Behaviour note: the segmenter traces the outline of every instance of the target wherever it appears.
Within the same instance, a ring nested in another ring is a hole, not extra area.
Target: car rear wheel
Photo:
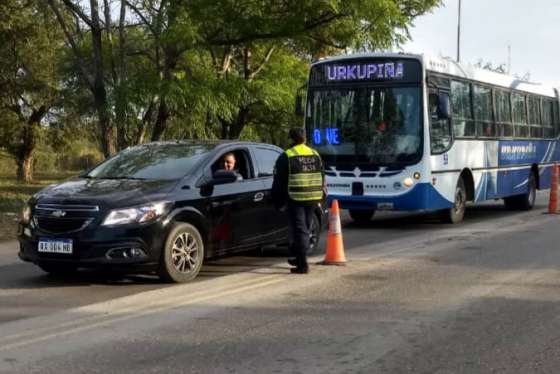
[[[187,282],[195,278],[201,269],[204,257],[204,243],[201,234],[195,226],[187,223],[175,223],[168,236],[161,256],[158,274],[161,279],[166,282],[177,283],[182,283]]]
[[[375,210],[351,210],[353,209],[349,210],[349,214],[353,221],[358,224],[365,224],[369,222],[373,216],[375,212]]]

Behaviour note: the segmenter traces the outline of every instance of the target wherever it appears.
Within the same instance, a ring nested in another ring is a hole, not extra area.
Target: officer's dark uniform
[[[302,143],[294,146],[283,153],[277,160],[272,191],[272,195],[277,209],[287,206],[289,222],[289,236],[290,250],[296,258],[296,268],[291,272],[302,273],[309,272],[306,255],[309,248],[310,236],[310,230],[314,209],[323,197],[323,171],[321,159],[316,151]]]

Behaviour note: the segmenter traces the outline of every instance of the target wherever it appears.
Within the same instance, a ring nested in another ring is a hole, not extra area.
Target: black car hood
[[[87,179],[79,178],[66,181],[59,184],[49,186],[37,193],[34,197],[36,201],[44,203],[51,203],[72,204],[70,203],[97,204],[117,208],[164,200],[167,195],[172,191],[178,181],[173,180],[169,181],[116,179]]]

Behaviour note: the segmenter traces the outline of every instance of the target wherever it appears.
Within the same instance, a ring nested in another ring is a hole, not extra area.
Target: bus
[[[308,81],[305,108],[301,96],[296,104],[303,116],[309,142],[320,154],[324,161],[329,203],[335,198],[355,222],[368,222],[377,210],[414,211],[437,211],[445,222],[457,223],[463,220],[467,201],[475,203],[502,198],[509,209],[526,210],[533,208],[537,189],[550,189],[552,165],[558,160],[559,110],[559,95],[555,88],[523,81],[512,77],[442,58],[400,53],[371,53],[326,58],[312,64]]]

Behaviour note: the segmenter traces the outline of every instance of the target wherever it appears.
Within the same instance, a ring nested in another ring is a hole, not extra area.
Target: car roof
[[[233,146],[262,146],[274,148],[281,150],[281,148],[275,145],[267,143],[252,142],[248,141],[232,140],[226,140],[218,139],[216,140],[174,140],[158,141],[140,144],[139,146],[159,146],[174,145],[197,146],[208,146],[217,149]]]

